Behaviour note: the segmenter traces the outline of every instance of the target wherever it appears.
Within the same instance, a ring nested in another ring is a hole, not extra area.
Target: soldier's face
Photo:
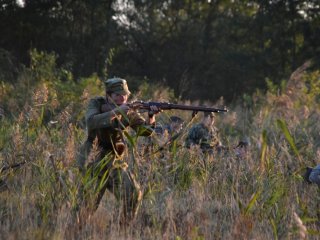
[[[113,102],[118,105],[121,105],[127,102],[128,98],[128,95],[123,95],[116,93],[112,93],[110,97],[111,97],[112,101]]]

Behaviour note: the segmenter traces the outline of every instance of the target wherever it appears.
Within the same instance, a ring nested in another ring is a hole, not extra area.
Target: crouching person
[[[207,112],[203,112],[203,117],[200,123],[193,125],[189,131],[185,141],[185,145],[187,148],[191,148],[193,146],[199,146],[203,153],[207,153],[212,154],[218,152],[220,152],[224,147],[222,146],[220,141],[218,137],[218,131],[216,127],[214,126],[215,120],[215,118],[214,113]]]
[[[319,188],[320,186],[320,164],[313,168],[309,167],[306,168],[306,171],[303,177],[304,177],[304,180],[310,184],[312,184],[313,183],[318,185]]]

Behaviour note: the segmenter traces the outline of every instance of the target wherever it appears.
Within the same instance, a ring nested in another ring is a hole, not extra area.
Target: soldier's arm
[[[88,130],[91,130],[101,128],[112,127],[113,125],[113,121],[116,116],[116,114],[114,111],[110,111],[101,113],[101,105],[97,99],[91,99],[89,102],[85,118]]]

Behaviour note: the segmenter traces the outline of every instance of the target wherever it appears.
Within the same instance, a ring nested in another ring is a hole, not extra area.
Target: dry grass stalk
[[[101,152],[98,142],[98,138],[96,137],[93,142],[91,150],[88,156],[87,163],[88,164],[89,164],[95,161],[95,160],[100,153]]]
[[[237,218],[234,225],[233,226],[232,234],[231,235],[231,239],[242,239],[240,240],[252,239],[250,236],[251,233],[253,229],[254,225],[252,217],[246,215],[240,214]]]
[[[21,152],[23,149],[24,142],[20,127],[20,125],[16,125],[14,129],[14,131],[12,135],[12,140],[14,147],[15,151],[13,152],[17,153],[21,153]]]
[[[305,225],[303,223],[301,219],[296,212],[293,212],[293,218],[295,222],[298,229],[299,240],[300,239],[306,239],[307,237],[307,229]]]
[[[65,128],[68,126],[70,121],[71,121],[72,115],[71,116],[72,111],[72,107],[73,106],[69,105],[58,115],[57,119],[61,126]]]
[[[75,161],[76,153],[75,145],[74,128],[72,124],[70,122],[69,126],[68,137],[66,142],[65,153],[65,157],[63,163],[64,167],[71,166],[71,164]]]
[[[42,105],[48,102],[49,92],[48,86],[44,83],[34,92],[34,93],[32,97],[32,101],[34,104],[34,106],[41,105]]]

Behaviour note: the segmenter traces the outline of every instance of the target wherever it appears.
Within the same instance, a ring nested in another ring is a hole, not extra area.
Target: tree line
[[[0,80],[14,82],[19,68],[30,64],[29,52],[33,49],[56,54],[58,65],[73,74],[75,81],[95,73],[102,78],[116,76],[126,78],[134,90],[143,82],[165,85],[173,89],[176,96],[185,99],[218,100],[222,95],[226,101],[231,101],[246,93],[251,93],[257,89],[265,89],[267,79],[277,85],[295,69],[309,59],[314,59],[317,63],[320,50],[320,6],[317,0],[272,0],[268,1],[258,0],[147,0],[60,0],[27,0],[20,2],[13,0],[4,0],[0,4]]]

